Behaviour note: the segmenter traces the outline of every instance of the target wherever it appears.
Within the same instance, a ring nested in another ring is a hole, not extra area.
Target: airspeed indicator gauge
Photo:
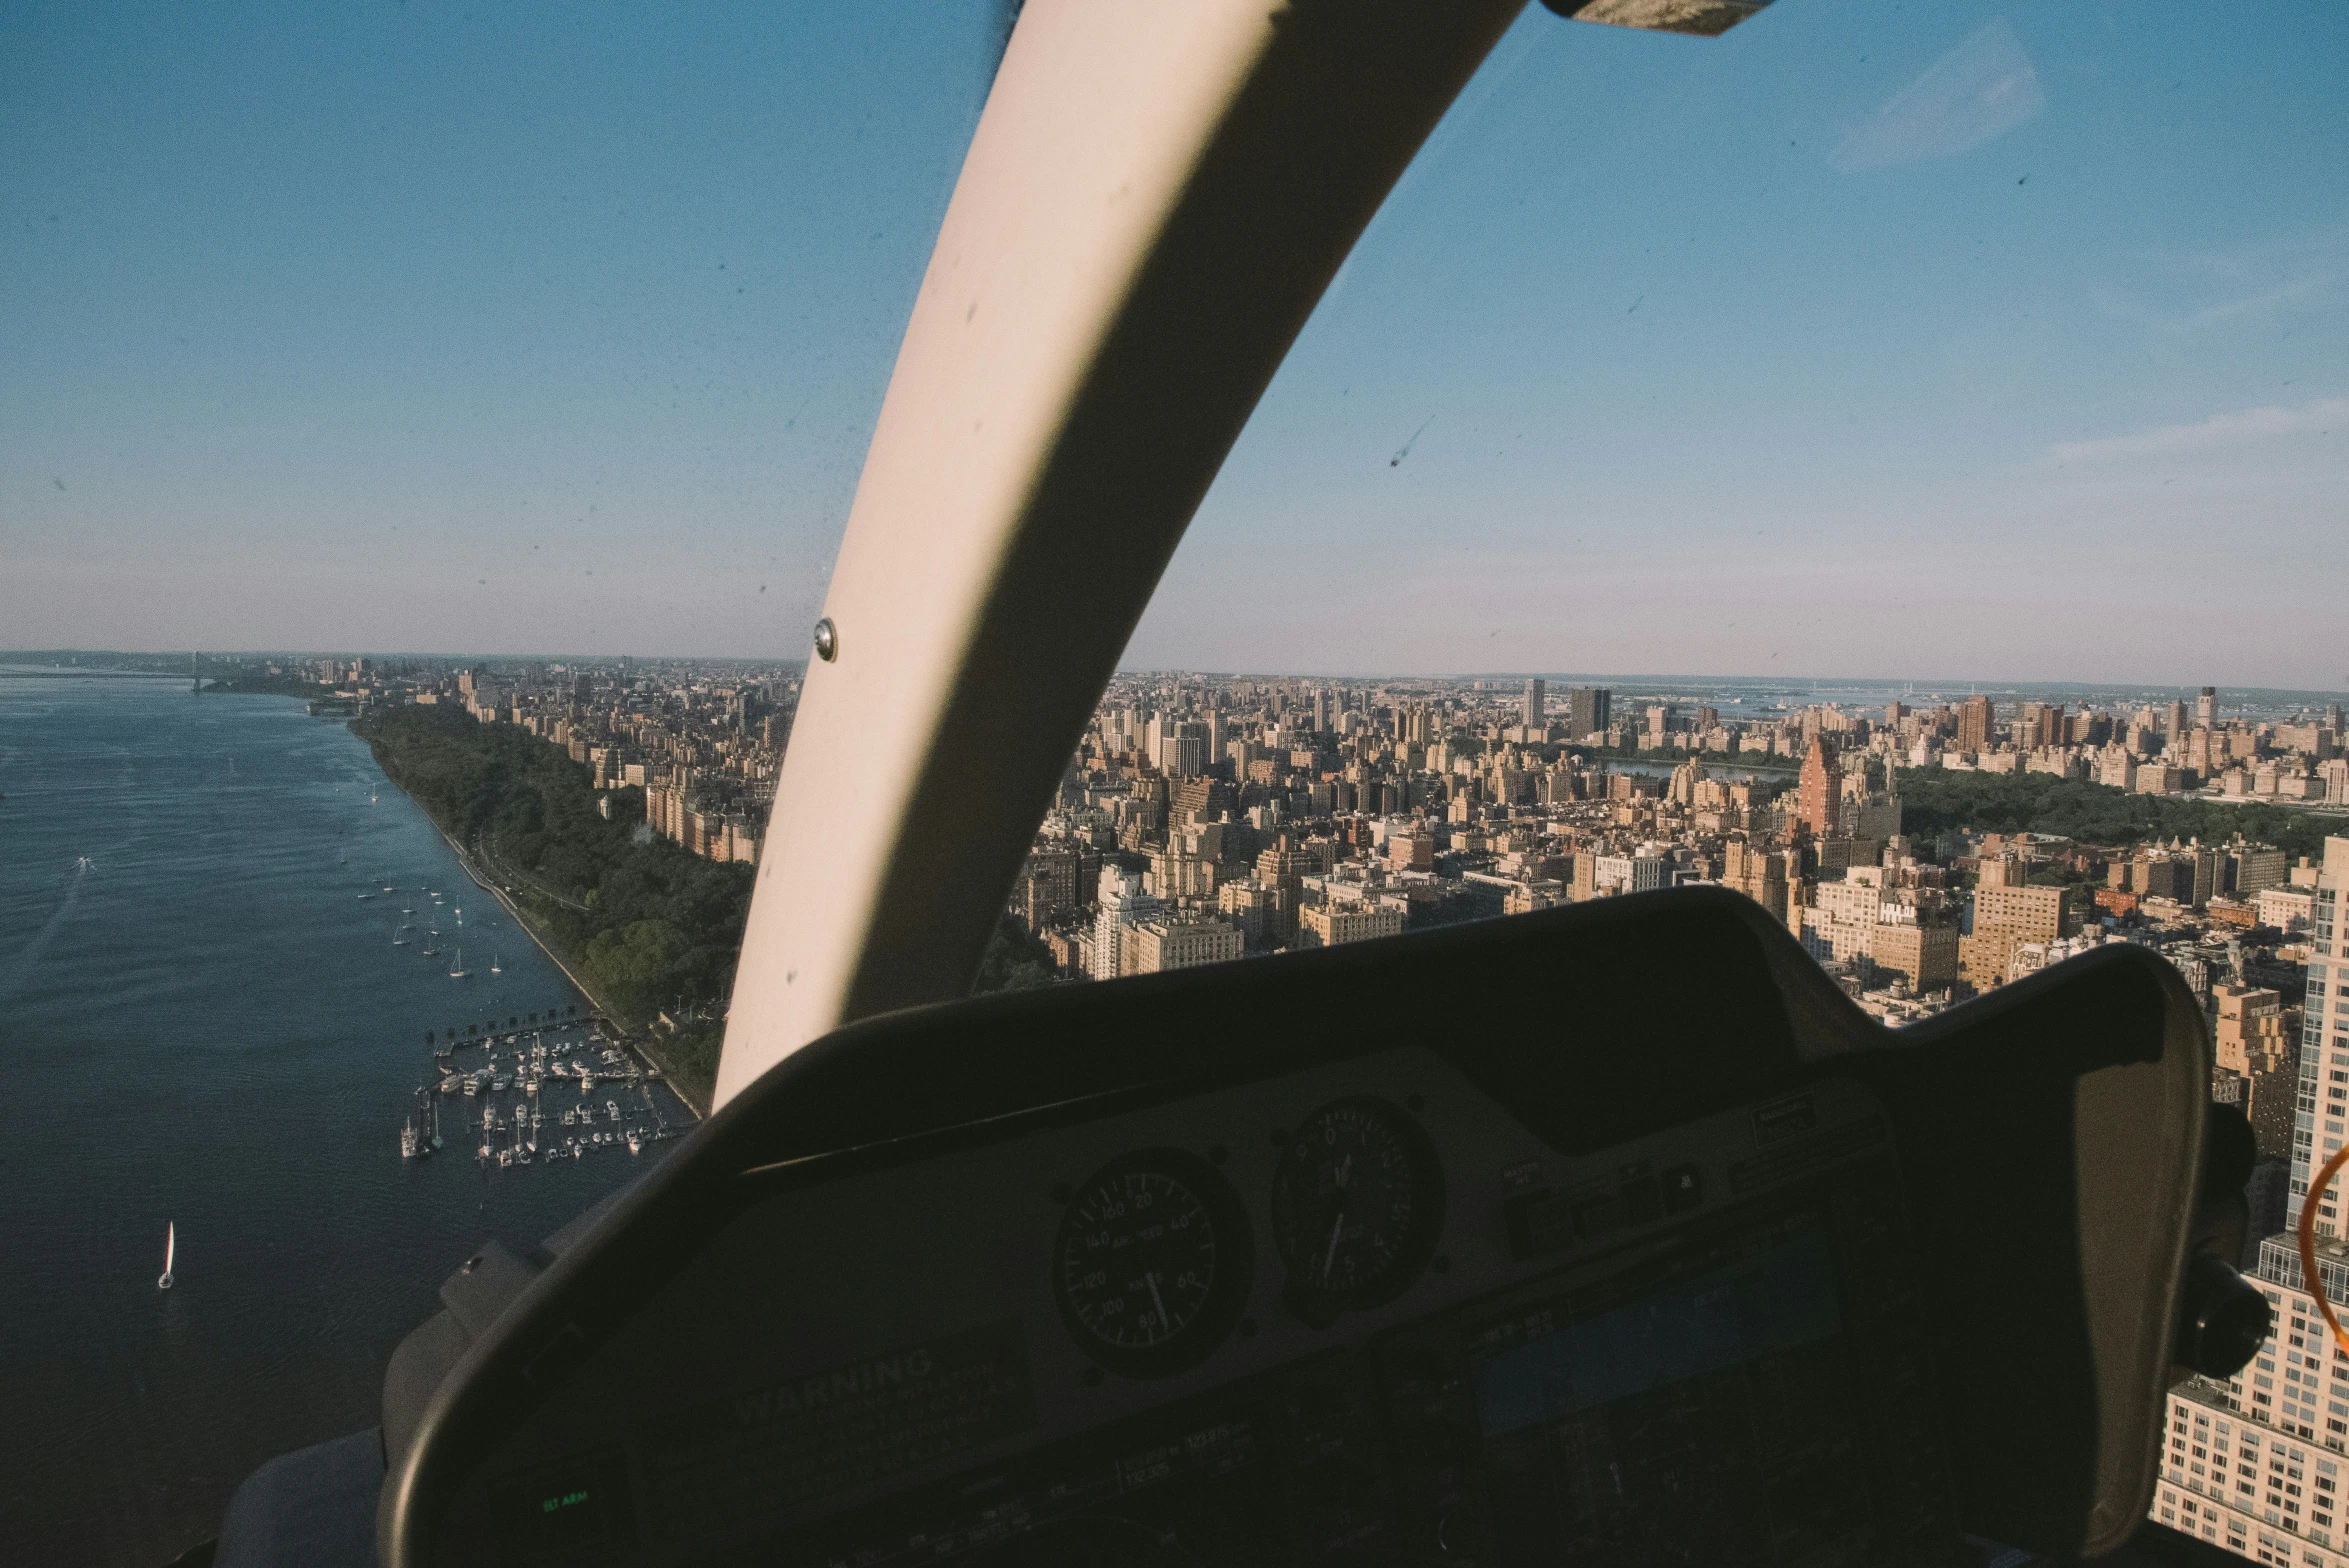
[[[1253,1240],[1245,1213],[1225,1181],[1207,1163],[1177,1149],[1139,1150],[1103,1166],[1076,1189],[1069,1200],[1055,1248],[1053,1287],[1064,1323],[1081,1348],[1102,1368],[1131,1377],[1167,1376],[1197,1365],[1229,1335],[1244,1311],[1253,1270]]]
[[[1334,1101],[1313,1112],[1287,1140],[1271,1189],[1273,1236],[1288,1270],[1287,1304],[1308,1322],[1327,1324],[1342,1310],[1374,1307],[1396,1299],[1425,1269],[1433,1253],[1443,1211],[1443,1181],[1432,1145],[1411,1115],[1382,1099],[1359,1097]]]

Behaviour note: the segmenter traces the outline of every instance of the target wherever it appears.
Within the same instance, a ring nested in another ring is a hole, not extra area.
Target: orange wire
[[[2336,1342],[2345,1352],[2349,1352],[2349,1338],[2324,1290],[2315,1257],[2315,1221],[2321,1197],[2343,1165],[2349,1162],[2349,1148],[2344,1148],[2329,1157],[2310,1184],[2299,1220],[2297,1235],[2299,1256],[2303,1266],[2304,1285],[2312,1295]]]

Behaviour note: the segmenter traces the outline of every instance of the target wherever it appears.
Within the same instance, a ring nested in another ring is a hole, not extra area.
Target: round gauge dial
[[[1332,1318],[1339,1309],[1375,1306],[1394,1299],[1416,1278],[1432,1256],[1444,1206],[1441,1173],[1427,1138],[1410,1115],[1382,1100],[1366,1097],[1337,1100],[1317,1110],[1289,1137],[1273,1181],[1271,1208],[1275,1240],[1289,1272],[1289,1300],[1308,1320]]]
[[[1071,1196],[1059,1233],[1054,1262],[1054,1291],[1065,1323],[1080,1346],[1103,1367],[1130,1376],[1164,1376],[1198,1363],[1230,1333],[1245,1306],[1252,1265],[1252,1242],[1244,1213],[1221,1177],[1207,1164],[1177,1150],[1149,1150],[1123,1157],[1092,1174]]]

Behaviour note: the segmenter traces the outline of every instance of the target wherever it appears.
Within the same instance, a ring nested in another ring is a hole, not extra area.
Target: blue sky
[[[1721,41],[1692,41],[1525,17],[1434,138],[1325,300],[1221,476],[1128,652],[1128,664],[1340,672],[1600,669],[2349,687],[2349,10],[2313,1],[2221,16],[2204,4],[2014,6],[1786,0]],[[994,6],[704,8],[680,25],[614,6],[451,8],[416,1],[343,7],[12,7],[0,22],[13,87],[0,106],[0,645],[293,646],[798,655],[829,567],[902,326],[985,86]]]

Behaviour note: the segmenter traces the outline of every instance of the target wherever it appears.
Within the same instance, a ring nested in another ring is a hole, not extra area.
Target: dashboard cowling
[[[727,1233],[760,1205],[831,1184],[907,1179],[937,1161],[999,1158],[1022,1139],[1071,1138],[1193,1104],[1253,1105],[1284,1079],[1386,1088],[1393,1104],[1433,1083],[1442,1114],[1471,1099],[1506,1114],[1485,1129],[1447,1122],[1437,1142],[1454,1149],[1515,1135],[1553,1167],[1658,1138],[1701,1149],[1717,1120],[1830,1081],[1866,1097],[1889,1122],[1914,1279],[1911,1331],[1939,1368],[1934,1419],[1946,1452],[1956,1520],[1968,1532],[2048,1551],[2098,1551],[2127,1537],[2147,1503],[2200,1149],[2210,1059],[2198,1012],[2173,972],[2150,955],[2107,948],[1896,1035],[1859,1013],[1758,905],[1704,889],[1645,895],[1379,943],[913,1011],[853,1025],[785,1060],[585,1231],[463,1355],[391,1460],[377,1522],[384,1563],[435,1563],[503,1443],[565,1392],[689,1273],[700,1296],[777,1288],[728,1252]],[[1486,1187],[1457,1183],[1443,1249],[1506,1249],[1498,1166],[1482,1161]],[[1337,1339],[1361,1349],[1427,1306],[1407,1296],[1382,1318],[1342,1317]],[[1272,1127],[1234,1127],[1214,1142],[1270,1173]],[[1050,1181],[1001,1199],[1035,1206],[1040,1235],[1055,1230]],[[1165,1396],[1201,1397],[1218,1386],[1211,1364]]]

